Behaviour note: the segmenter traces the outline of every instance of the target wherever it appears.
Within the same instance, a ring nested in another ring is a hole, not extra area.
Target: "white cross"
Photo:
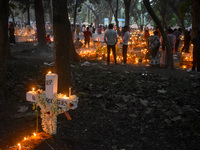
[[[42,127],[45,132],[52,135],[52,134],[56,134],[57,126],[57,115],[69,110],[70,109],[76,109],[77,107],[78,101],[78,97],[74,96],[76,95],[71,95],[71,89],[69,89],[69,97],[65,97],[67,96],[62,94],[57,94],[58,80],[58,75],[53,73],[51,73],[49,72],[46,76],[45,87],[46,91],[38,90],[37,91],[33,90],[26,93],[26,97],[27,101],[33,102],[37,104],[41,109]]]

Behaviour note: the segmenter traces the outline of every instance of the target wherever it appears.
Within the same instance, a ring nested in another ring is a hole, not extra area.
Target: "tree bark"
[[[75,1],[74,12],[74,28],[76,28],[76,22],[77,10],[78,4],[78,0]]]
[[[192,39],[196,36],[198,31],[200,28],[200,1],[198,0],[192,0],[192,5],[193,13],[192,26],[192,30],[191,37]]]
[[[185,34],[185,30],[184,17],[180,17],[179,13],[179,9],[175,8],[178,7],[173,5],[173,1],[169,3],[169,4],[172,9],[174,13],[178,18],[180,22],[182,28],[182,32],[184,36]]]
[[[185,28],[184,19],[179,17],[180,23],[181,23],[182,31],[183,35],[185,35]]]
[[[130,14],[129,16],[130,8],[130,4],[131,0],[124,0],[125,12],[125,25],[129,26]]]
[[[114,14],[110,11],[109,10],[109,14],[108,19],[110,25],[112,21],[112,14]]]
[[[30,25],[30,5],[28,3],[27,10],[27,17],[28,21],[27,24]]]
[[[165,43],[166,47],[167,57],[168,69],[172,69],[174,68],[173,57],[173,51],[169,41],[163,27],[162,28],[161,22],[156,15],[153,10],[150,4],[149,0],[143,0],[143,2],[149,14],[152,18],[155,23],[159,29],[162,35],[162,37]]]
[[[46,48],[46,32],[45,27],[44,16],[44,12],[43,7],[42,0],[34,0],[35,13],[36,19],[37,34],[38,40],[38,46],[41,48]]]
[[[118,8],[119,0],[116,0],[116,6],[115,15],[115,19],[117,28],[117,32],[119,35],[120,32],[119,27],[118,14]]]
[[[0,0],[0,31],[1,35],[0,33],[0,73],[0,96],[3,97],[5,96],[6,92],[6,73],[7,69],[6,60],[6,51],[8,40],[8,9],[8,0]]]
[[[95,20],[95,26],[96,30],[97,30],[99,23],[99,17],[93,8],[90,6],[85,2],[84,3],[93,13],[96,19]]]
[[[71,54],[73,47],[72,35],[71,32],[70,23],[68,19],[68,13],[67,2],[64,0],[53,0],[53,21],[54,45],[54,55],[55,73],[59,74],[58,75],[58,92],[64,94],[68,95],[69,91],[70,83],[70,76],[71,72],[70,65]]]
[[[118,14],[118,6],[119,2],[120,1],[116,0],[116,8],[115,12],[112,5],[110,0],[109,2],[108,0],[109,7],[110,5],[111,10],[114,15],[117,29],[117,33],[120,33],[119,27]]]

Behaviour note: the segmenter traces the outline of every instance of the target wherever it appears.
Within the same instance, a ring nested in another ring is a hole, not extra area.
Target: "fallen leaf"
[[[158,93],[164,94],[168,91],[161,89],[163,90],[157,90]]]
[[[96,97],[99,98],[103,96],[102,94],[97,94]]]
[[[176,121],[181,120],[181,116],[177,116],[171,119],[172,121]]]
[[[19,106],[19,108],[18,112],[23,113],[25,113],[28,109],[28,107],[26,106]]]
[[[140,103],[145,106],[147,106],[148,102],[148,101],[140,99]]]

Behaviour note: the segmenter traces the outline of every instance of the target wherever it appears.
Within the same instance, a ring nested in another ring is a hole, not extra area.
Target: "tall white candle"
[[[69,98],[71,95],[71,87],[69,87]]]
[[[46,80],[45,84],[46,88],[44,89],[46,89],[45,93],[47,98],[50,99],[52,99],[54,94],[57,93],[58,79],[58,75],[53,73],[48,73],[46,76]]]

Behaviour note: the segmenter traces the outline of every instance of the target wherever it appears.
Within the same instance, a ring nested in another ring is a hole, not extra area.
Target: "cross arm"
[[[34,102],[36,102],[36,98],[37,94],[35,91],[30,91],[26,93],[26,100],[32,102],[36,103]]]

